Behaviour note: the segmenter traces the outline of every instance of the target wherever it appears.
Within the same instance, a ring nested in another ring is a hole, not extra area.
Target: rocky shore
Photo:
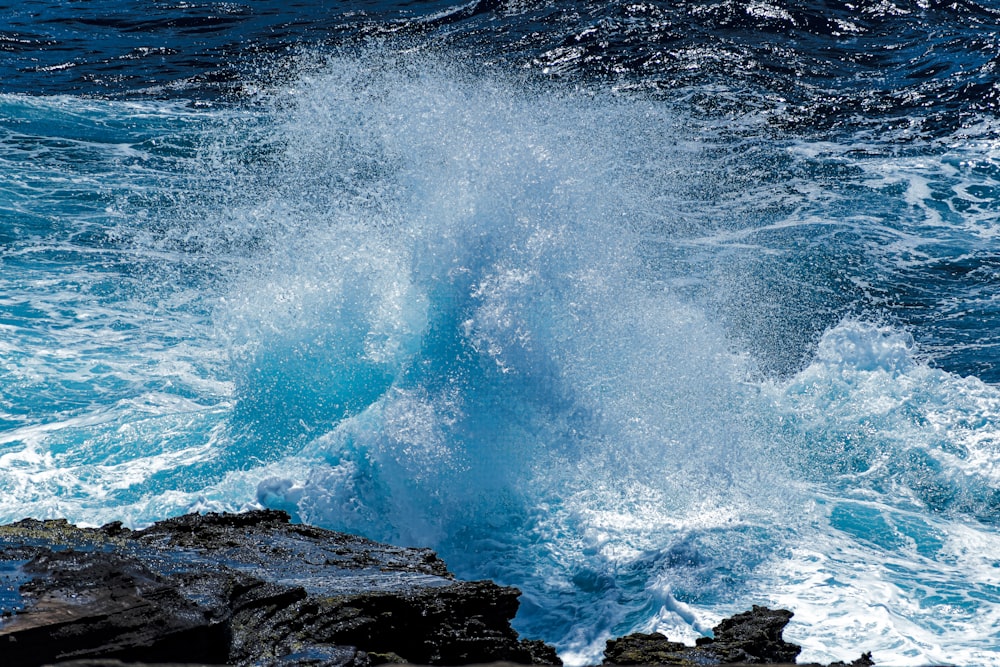
[[[239,514],[188,515],[160,522],[136,532],[115,523],[98,528],[79,528],[62,521],[26,520],[0,528],[0,663],[6,667],[31,667],[53,664],[94,667],[141,663],[153,664],[291,667],[366,667],[386,663],[460,665],[480,663],[561,664],[553,648],[540,641],[520,639],[509,623],[517,611],[520,591],[488,581],[457,581],[432,551],[384,545],[353,536],[289,522],[287,513],[263,510]],[[605,664],[687,665],[793,663],[800,649],[780,636],[792,612],[757,607],[719,623],[713,636],[688,647],[657,634],[635,634],[608,642]],[[868,655],[851,664],[859,667],[873,664]]]

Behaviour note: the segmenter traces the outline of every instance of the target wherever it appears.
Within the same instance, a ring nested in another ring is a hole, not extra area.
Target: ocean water
[[[796,612],[785,637],[804,646],[800,661],[850,660],[869,650],[880,665],[1000,665],[1000,15],[988,0],[572,2],[553,0],[446,2],[39,2],[4,5],[0,18],[0,519],[63,517],[85,525],[120,520],[133,527],[185,512],[283,508],[298,520],[396,543],[434,547],[460,577],[494,579],[524,591],[516,629],[554,644],[570,664],[598,663],[607,637],[656,629],[688,642],[750,604],[782,605]]]

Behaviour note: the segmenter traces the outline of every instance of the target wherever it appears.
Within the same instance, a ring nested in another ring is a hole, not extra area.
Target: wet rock
[[[704,638],[699,640],[698,644],[718,655],[722,663],[737,663],[742,662],[751,664],[782,663],[793,663],[801,650],[799,646],[782,640],[782,631],[794,614],[790,611],[782,609],[776,610],[754,605],[751,610],[723,620],[713,629],[714,639]]]
[[[874,667],[875,663],[872,657],[872,652],[867,652],[862,654],[859,658],[849,663],[839,662],[832,663],[827,667]]]
[[[431,665],[450,665],[504,660],[523,664],[559,664],[554,650],[540,642],[520,640],[509,624],[518,607],[518,589],[482,582],[458,582],[430,550],[399,548],[308,526],[290,524],[287,513],[259,511],[236,515],[190,515],[164,521],[137,532],[114,523],[97,529],[78,528],[63,521],[26,521],[0,527],[0,585],[4,618],[0,622],[0,652],[6,664],[28,667],[71,660],[119,660],[125,662],[336,667],[361,667],[400,660]]]
[[[685,664],[687,652],[693,649],[683,643],[669,641],[667,637],[660,633],[634,633],[618,639],[607,641],[604,664],[613,665],[666,665]]]
[[[726,664],[793,664],[802,648],[784,640],[781,634],[794,613],[781,609],[775,610],[755,605],[751,610],[723,620],[713,630],[714,637],[698,638],[695,647],[672,641],[660,633],[637,633],[607,642],[604,665],[669,665],[685,667]],[[874,665],[870,654],[865,654],[848,667],[867,667]],[[847,667],[842,663],[835,663],[832,667]]]

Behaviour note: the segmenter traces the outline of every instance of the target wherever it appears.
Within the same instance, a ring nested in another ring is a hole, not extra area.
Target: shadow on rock
[[[0,663],[14,667],[26,667],[82,659],[116,659],[124,662],[335,667],[363,667],[395,660],[438,666],[503,661],[525,664],[559,664],[555,650],[541,642],[521,640],[509,624],[518,609],[519,590],[485,581],[456,581],[443,562],[430,550],[399,548],[291,522],[284,512],[259,511],[236,515],[189,515],[160,522],[138,532],[113,523],[98,529],[77,528],[63,521],[23,521],[0,528],[0,573],[8,582],[0,630]]]

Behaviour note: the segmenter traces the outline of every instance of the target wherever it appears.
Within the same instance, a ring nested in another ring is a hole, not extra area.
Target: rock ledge
[[[451,665],[503,661],[525,664],[559,664],[555,650],[539,641],[521,641],[509,624],[518,609],[519,590],[485,581],[457,581],[432,551],[389,546],[353,536],[290,523],[286,512],[264,510],[238,514],[186,515],[134,532],[117,523],[94,529],[79,528],[62,521],[27,520],[0,527],[0,654],[4,665],[27,667],[76,660],[254,666],[364,667],[387,662]]]
[[[162,521],[136,532],[114,523],[98,528],[79,528],[61,520],[26,520],[0,528],[0,664],[7,666],[121,667],[125,665],[268,667],[361,667],[404,662],[422,665],[523,664],[561,664],[554,649],[540,641],[521,640],[509,624],[517,610],[520,591],[488,581],[457,581],[434,552],[426,549],[402,548],[291,522],[284,511],[261,510],[239,514],[188,515]],[[714,629],[714,637],[699,639],[694,647],[675,642],[660,634],[634,634],[607,642],[604,665],[661,665],[686,666],[794,663],[801,648],[781,638],[792,612],[755,606],[749,611],[724,620]],[[849,665],[836,663],[830,667],[869,667],[874,664],[868,653]]]

